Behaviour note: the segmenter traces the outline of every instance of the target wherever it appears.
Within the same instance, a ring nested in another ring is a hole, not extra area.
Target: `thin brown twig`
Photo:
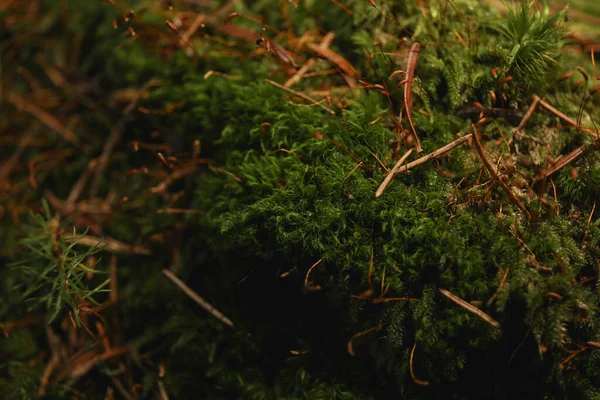
[[[596,205],[596,201],[594,201],[593,207],[587,222],[586,228],[581,242],[580,247],[583,248],[585,242],[586,236],[588,231],[595,211]]]
[[[496,328],[500,327],[499,323],[488,315],[476,307],[456,296],[450,292],[444,289],[438,288],[439,292],[449,299],[465,309],[470,312],[476,315]]]
[[[199,305],[216,318],[228,326],[233,327],[233,322],[213,306],[201,297],[188,286],[172,272],[167,269],[162,269],[163,274],[179,287],[185,294],[193,300]]]
[[[347,346],[347,350],[348,352],[351,356],[355,356],[355,353],[353,347],[353,340],[354,340],[359,337],[367,334],[382,327],[381,323],[380,325],[373,327],[361,332],[354,334],[348,342]]]
[[[157,85],[158,81],[154,80],[151,80],[144,85],[135,97],[130,101],[123,111],[120,121],[113,127],[109,136],[104,145],[102,153],[98,159],[98,163],[90,191],[90,197],[96,197],[99,190],[102,176],[108,164],[111,155],[115,147],[120,140],[126,125],[130,118],[130,113],[134,110],[146,91],[152,86]]]
[[[28,113],[36,118],[46,126],[60,135],[67,141],[80,146],[80,141],[73,132],[62,124],[53,116],[37,106],[26,101],[12,92],[7,92],[5,95],[6,100],[20,110]]]
[[[414,355],[416,347],[416,340],[411,351],[411,353],[409,363],[409,367],[412,380],[417,384],[423,386],[428,386],[430,382],[417,379],[414,373],[413,364]]]
[[[439,149],[433,151],[433,152],[426,155],[412,162],[405,165],[398,169],[397,174],[407,171],[432,159],[436,158],[448,152],[463,143],[469,140],[472,136],[472,134],[468,134],[453,141]]]
[[[501,280],[500,284],[495,292],[485,304],[489,307],[503,288],[505,284],[508,275],[510,271],[510,268],[507,268],[507,269]]]
[[[388,185],[391,181],[394,176],[406,160],[412,153],[413,149],[409,149],[400,159],[393,168],[388,174],[377,190],[375,196],[376,198],[381,196]]]
[[[565,166],[572,162],[580,156],[586,151],[587,147],[586,145],[581,145],[564,157],[557,162],[550,168],[546,170],[541,178],[536,178],[536,180],[544,179],[553,174]]]
[[[313,99],[307,95],[303,93],[294,90],[269,79],[265,79],[265,83],[266,82],[274,86],[290,93],[305,100],[306,100],[319,107],[333,115],[337,114],[333,110]]]
[[[95,169],[98,163],[98,159],[92,159],[88,164],[86,169],[83,171],[78,180],[73,186],[69,195],[65,203],[65,207],[72,209],[75,203],[81,194],[83,190],[86,183]]]
[[[420,51],[420,43],[416,42],[410,48],[406,70],[406,76],[404,90],[404,102],[403,102],[411,130],[415,141],[417,154],[423,151],[412,119],[411,108],[411,95],[412,85],[414,78],[414,74]]]
[[[514,132],[520,132],[531,117],[533,113],[542,99],[538,96],[534,96],[534,100],[533,102],[521,120],[519,124],[514,130]]]
[[[299,81],[318,60],[318,57],[313,57],[306,62],[298,71],[285,82],[283,86],[288,88],[292,86]],[[328,48],[331,44],[335,36],[334,32],[328,32],[323,38],[320,44],[319,43],[319,48],[323,49],[324,48]]]
[[[79,235],[63,234],[63,238],[71,238],[76,237],[79,245],[92,247],[93,246],[100,246],[103,250],[115,253],[120,253],[144,255],[150,255],[151,253],[149,249],[140,245],[130,245],[108,237],[99,238],[91,235],[85,235],[81,236]]]
[[[597,138],[600,137],[597,131],[593,129],[585,127],[580,127],[576,121],[560,111],[548,103],[544,100],[539,98],[539,97],[534,95],[534,100],[539,99],[539,104],[558,117],[562,119],[570,124],[583,130],[591,134]]]
[[[509,197],[514,204],[525,214],[528,220],[533,219],[530,213],[527,209],[515,195],[512,191],[500,178],[494,168],[489,161],[486,156],[482,145],[478,136],[477,130],[474,124],[471,124],[474,132],[473,135],[476,147],[479,154],[481,158],[483,163],[496,181]]]
[[[323,258],[321,258],[310,267],[305,276],[304,286],[306,290],[311,291],[317,291],[321,289],[322,288],[318,285],[309,285],[308,280],[309,276],[311,272],[317,265],[323,261]]]

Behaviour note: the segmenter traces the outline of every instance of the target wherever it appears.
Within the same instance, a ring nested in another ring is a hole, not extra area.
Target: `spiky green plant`
[[[47,323],[51,322],[62,312],[67,308],[78,325],[81,322],[79,316],[80,307],[86,300],[98,306],[96,298],[99,293],[108,292],[105,288],[111,280],[107,279],[100,282],[94,282],[91,288],[86,279],[86,274],[105,275],[106,271],[96,270],[97,261],[90,263],[91,257],[102,250],[99,246],[95,245],[82,251],[77,246],[81,238],[73,227],[72,235],[64,235],[59,218],[52,215],[47,203],[43,202],[45,214],[31,213],[32,223],[27,229],[28,235],[19,242],[29,250],[27,257],[9,265],[22,277],[21,283],[22,295],[25,302],[30,303],[30,310],[43,305],[47,314]]]
[[[498,49],[506,62],[504,68],[507,74],[514,74],[518,76],[519,80],[531,87],[548,81],[547,74],[558,69],[562,44],[561,31],[559,27],[559,22],[564,15],[560,13],[551,15],[548,5],[541,10],[535,9],[532,3],[526,1],[513,7],[506,3],[508,14],[505,20],[497,24],[496,28],[503,34],[508,43]]]

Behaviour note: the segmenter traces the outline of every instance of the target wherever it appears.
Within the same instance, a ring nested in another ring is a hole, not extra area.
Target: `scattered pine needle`
[[[228,326],[233,327],[233,322],[195,292],[190,288],[174,274],[174,273],[167,269],[162,269],[163,274],[179,287],[184,293],[212,315],[219,320]]]
[[[348,352],[351,356],[355,356],[355,353],[353,347],[353,340],[357,339],[359,337],[367,334],[382,327],[381,323],[380,325],[370,328],[364,331],[354,334],[348,342],[347,346],[347,350]]]
[[[296,91],[278,83],[269,79],[265,79],[265,83],[266,82],[274,86],[290,93],[305,100],[306,100],[319,107],[333,115],[337,114],[333,110],[327,107],[303,93]]]
[[[323,261],[323,258],[321,258],[310,267],[306,274],[305,279],[304,286],[307,291],[317,291],[322,289],[319,285],[309,285],[308,280],[309,276],[311,272],[319,263]]]
[[[479,309],[458,297],[448,291],[444,289],[438,288],[439,292],[449,299],[465,309],[470,312],[476,315],[494,327],[499,328],[500,324],[488,315]]]
[[[417,379],[414,373],[413,364],[413,360],[416,347],[416,341],[411,351],[410,359],[409,363],[409,367],[412,380],[417,384],[423,386],[428,386],[430,382]]]

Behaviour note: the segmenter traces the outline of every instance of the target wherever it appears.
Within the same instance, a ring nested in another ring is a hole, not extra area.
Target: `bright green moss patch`
[[[537,4],[510,5],[506,19],[474,1],[417,3],[405,2],[307,2],[200,3],[141,1],[126,6],[117,0],[78,5],[9,4],[0,13],[4,20],[0,46],[9,61],[3,69],[2,141],[0,175],[0,256],[5,266],[0,269],[0,356],[0,395],[9,398],[53,397],[102,398],[190,398],[301,399],[436,398],[597,398],[600,381],[598,302],[600,166],[597,135],[598,103],[590,50],[567,37],[569,22]],[[380,197],[374,195],[392,168],[414,143],[404,104],[408,52],[414,42],[421,43],[408,107],[424,152],[408,155],[409,164],[467,135],[478,134],[484,149],[480,155],[472,139],[394,176]],[[161,272],[168,268],[213,307],[202,308]],[[306,62],[312,66],[289,90],[282,87]],[[335,34],[326,52],[314,54],[327,33]],[[544,98],[529,116],[525,116],[536,96]],[[65,239],[73,232],[87,232],[79,241]],[[29,210],[38,218],[38,227],[27,222]]]

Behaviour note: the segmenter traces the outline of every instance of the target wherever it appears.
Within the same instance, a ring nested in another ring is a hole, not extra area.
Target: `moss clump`
[[[596,94],[589,59],[564,40],[568,26],[563,17],[533,5],[511,6],[505,19],[474,1],[415,4],[410,2],[350,3],[348,8],[336,3],[176,4],[142,0],[126,7],[117,0],[87,4],[11,4],[3,9],[2,45],[11,61],[3,73],[4,117],[6,167],[0,167],[1,205],[0,256],[14,267],[0,268],[0,321],[7,338],[0,342],[0,377],[0,395],[27,398],[38,395],[69,397],[185,398],[202,393],[208,398],[294,399],[415,398],[596,398],[599,381],[597,291],[600,225],[595,208],[600,197]],[[403,86],[409,49],[416,41],[422,44],[408,103],[424,152],[410,154],[409,163],[468,134],[476,135],[484,149],[471,146],[474,137],[449,152],[397,174],[379,198],[374,195],[396,162],[414,142],[406,117]],[[166,267],[234,323],[232,329],[217,312],[207,313],[160,271]],[[27,211],[41,212],[46,201],[50,207],[38,230],[23,222]],[[307,62],[312,68],[301,80],[283,85]],[[328,51],[317,47],[328,31],[335,34]],[[73,231],[87,233],[77,242],[60,241]],[[44,299],[29,311],[23,300]],[[89,249],[103,237],[100,255]],[[526,118],[527,110],[535,100],[538,108]]]

